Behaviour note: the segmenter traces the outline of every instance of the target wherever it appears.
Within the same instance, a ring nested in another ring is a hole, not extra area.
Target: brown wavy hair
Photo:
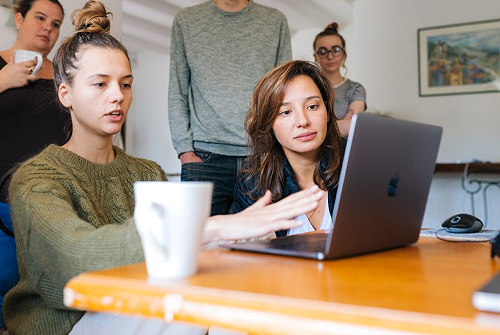
[[[247,176],[246,180],[255,179],[254,188],[247,194],[254,200],[267,190],[272,192],[273,200],[282,199],[285,180],[284,174],[285,154],[272,129],[273,124],[278,115],[279,109],[282,103],[288,86],[293,79],[300,75],[305,75],[312,79],[318,88],[326,107],[328,118],[326,137],[320,149],[317,161],[317,166],[314,176],[314,182],[324,190],[333,186],[338,182],[341,160],[341,139],[334,112],[334,90],[330,82],[318,65],[312,62],[300,60],[293,60],[285,63],[275,68],[266,74],[255,87],[252,98],[250,107],[245,119],[245,127],[248,134],[249,155],[246,161],[246,168],[241,171]],[[322,180],[319,170],[322,158],[326,159],[326,170]]]
[[[72,23],[75,29],[75,33],[64,40],[55,55],[53,61],[56,91],[62,82],[72,85],[74,76],[78,70],[79,62],[81,56],[80,52],[85,48],[90,47],[97,47],[121,50],[126,56],[130,63],[128,52],[124,45],[109,33],[110,29],[110,17],[112,17],[112,13],[107,11],[105,7],[100,1],[94,0],[88,0],[82,9],[75,10],[71,15]]]

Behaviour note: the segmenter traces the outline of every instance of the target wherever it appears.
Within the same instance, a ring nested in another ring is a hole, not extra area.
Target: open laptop
[[[398,247],[413,243],[418,240],[429,191],[435,168],[435,164],[442,133],[442,127],[366,114],[358,114],[353,117],[348,139],[332,216],[333,228],[324,234],[303,234],[287,236],[266,241],[255,241],[231,244],[224,247],[235,250],[257,252],[315,259],[319,260],[340,258]]]

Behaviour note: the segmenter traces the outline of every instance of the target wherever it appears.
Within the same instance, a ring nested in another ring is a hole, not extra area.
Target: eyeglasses
[[[320,47],[316,52],[316,53],[319,57],[324,58],[328,57],[328,53],[332,53],[332,56],[336,57],[342,55],[344,51],[344,50],[341,46],[335,45],[329,51],[328,49],[324,47]]]

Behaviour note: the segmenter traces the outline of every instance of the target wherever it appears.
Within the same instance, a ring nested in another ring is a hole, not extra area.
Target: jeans
[[[208,181],[213,182],[214,186],[211,211],[211,215],[227,214],[232,211],[233,197],[233,192],[236,181],[237,174],[245,157],[222,155],[201,150],[195,150],[196,156],[200,158],[204,162],[193,162],[183,164],[181,170],[181,181]]]
[[[4,326],[3,313],[3,300],[5,295],[19,280],[19,275],[16,256],[16,247],[14,238],[10,237],[0,230],[0,330]],[[0,217],[5,226],[12,231],[12,223],[10,215],[10,206],[0,201]]]

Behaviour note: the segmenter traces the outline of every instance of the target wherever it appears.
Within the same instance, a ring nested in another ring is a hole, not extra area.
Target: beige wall
[[[399,118],[441,125],[444,129],[438,161],[443,162],[468,161],[473,159],[488,160],[498,162],[500,158],[500,93],[456,95],[433,97],[419,97],[418,85],[417,30],[420,28],[494,19],[500,19],[500,1],[496,0],[413,0],[409,1],[391,0],[355,0],[354,5],[354,28],[352,37],[356,52],[351,60],[356,77],[365,85],[368,97],[368,106],[389,111]]]
[[[443,126],[443,136],[438,157],[439,162],[469,161],[475,159],[498,162],[500,158],[500,93],[454,95],[435,97],[419,97],[418,86],[417,30],[421,28],[500,18],[500,0],[412,0],[408,1],[392,0],[355,0],[354,5],[354,17],[351,38],[355,51],[350,54],[352,75],[366,86],[369,107],[392,112],[395,117]],[[424,227],[439,227],[443,220],[454,214],[471,211],[470,198],[461,188],[461,173],[436,174],[433,182],[424,219]],[[492,188],[488,191],[489,223],[491,228],[500,228],[500,193],[498,188]],[[484,220],[483,200],[480,194],[476,205],[476,215]]]

